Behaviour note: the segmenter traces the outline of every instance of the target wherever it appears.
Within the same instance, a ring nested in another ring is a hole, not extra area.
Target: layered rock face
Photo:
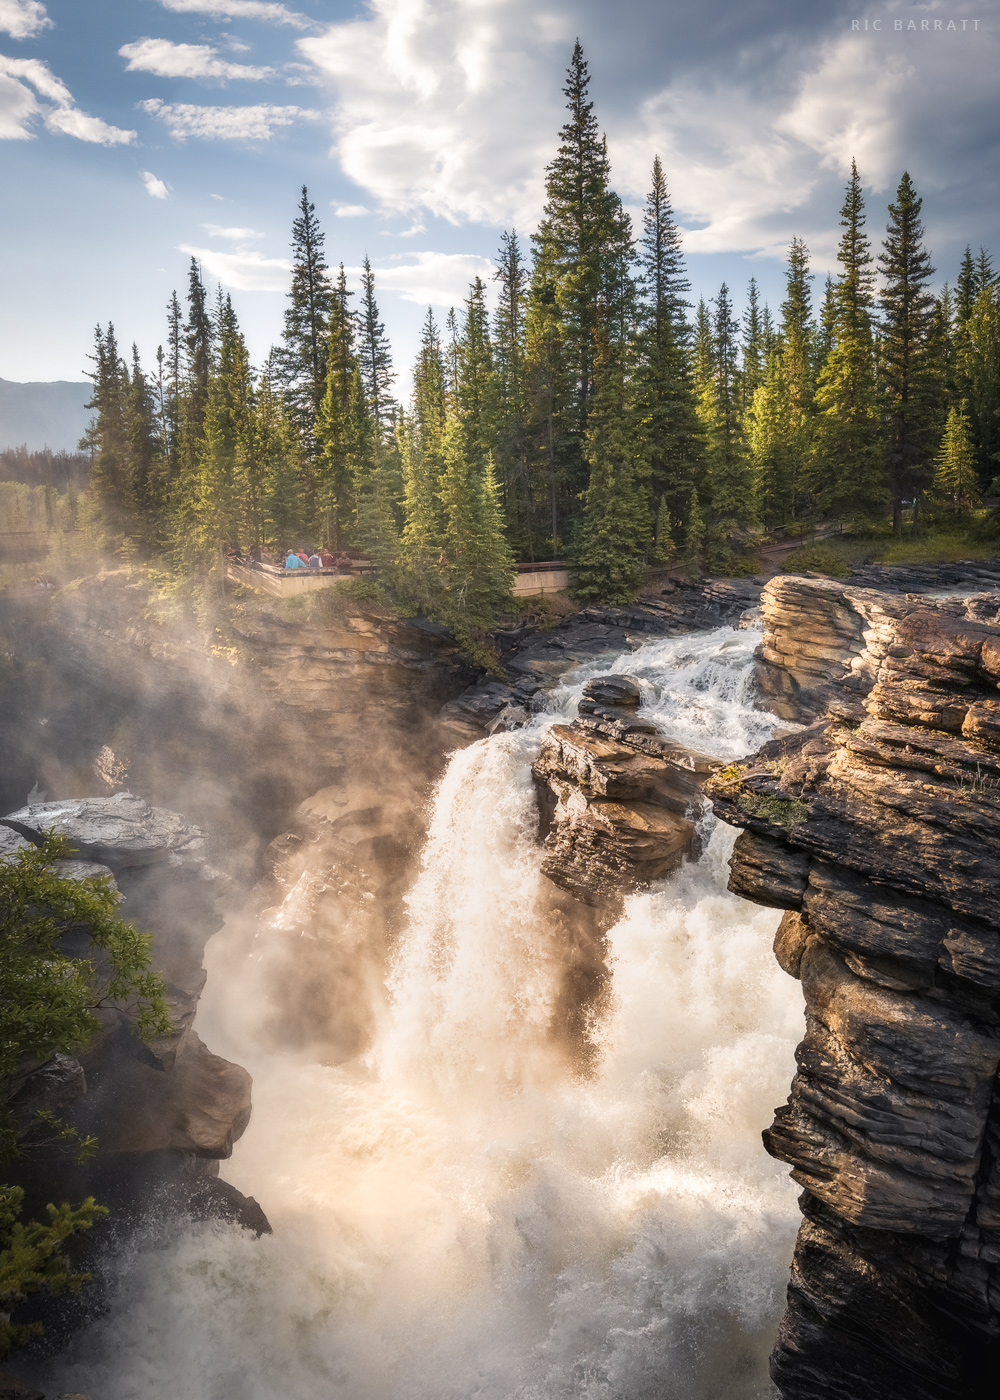
[[[638,683],[628,676],[609,676],[587,683],[578,718],[570,725],[553,725],[543,736],[541,752],[532,769],[539,791],[546,856],[542,870],[554,883],[585,904],[617,909],[628,894],[666,876],[693,850],[702,781],[719,765],[715,760],[664,740],[638,712],[642,693]]]
[[[212,1053],[191,1027],[205,978],[202,961],[205,942],[223,923],[219,905],[231,883],[207,863],[202,833],[171,811],[154,808],[139,798],[125,792],[109,798],[46,803],[21,809],[0,821],[0,860],[52,830],[69,837],[78,852],[60,865],[59,873],[71,879],[100,874],[111,878],[121,897],[121,915],[153,936],[153,967],[164,977],[174,1033],[149,1045],[135,1039],[126,1012],[112,1007],[97,1011],[103,1030],[77,1056],[55,1055],[41,1065],[25,1065],[10,1099],[28,1145],[38,1131],[38,1110],[54,1111],[81,1133],[98,1137],[97,1156],[82,1166],[72,1161],[70,1154],[42,1146],[33,1151],[23,1174],[30,1205],[41,1207],[52,1198],[77,1199],[91,1193],[116,1208],[116,1228],[133,1208],[139,1216],[159,1202],[167,1208],[235,1219],[260,1231],[268,1227],[258,1205],[216,1178],[219,1161],[228,1157],[251,1117],[250,1076],[241,1068]],[[87,955],[86,937],[71,930],[67,935],[71,952]]]
[[[717,814],[743,830],[731,860],[733,891],[785,911],[774,948],[784,970],[802,980],[807,1022],[790,1097],[764,1135],[767,1150],[793,1166],[805,1218],[796,1248],[787,1307],[771,1361],[784,1400],[947,1400],[993,1394],[1000,1349],[1000,835],[1000,628],[995,619],[997,598],[936,603],[818,580],[787,578],[767,585],[762,670],[770,695],[784,695],[793,714],[826,709],[809,727],[716,774],[709,786]]]

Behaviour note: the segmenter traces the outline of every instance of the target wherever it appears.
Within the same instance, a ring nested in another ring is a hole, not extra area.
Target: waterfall
[[[223,1174],[262,1203],[276,1232],[258,1241],[231,1227],[201,1225],[134,1250],[120,1265],[121,1286],[109,1312],[39,1379],[104,1400],[656,1400],[749,1400],[771,1394],[765,1365],[798,1219],[787,1170],[765,1156],[758,1135],[787,1091],[801,1020],[801,996],[770,955],[777,914],[731,897],[725,889],[733,832],[710,828],[701,859],[629,901],[607,940],[611,987],[593,1029],[598,1058],[583,1069],[554,1029],[563,970],[565,929],[543,876],[530,769],[544,727],[574,709],[584,681],[604,671],[627,672],[642,681],[645,711],[672,737],[724,758],[747,752],[767,737],[776,721],[752,708],[749,668],[758,633],[723,629],[648,645],[583,667],[552,692],[550,713],[456,753],[435,791],[423,853],[369,1053],[336,1067],[260,1048],[257,1033],[267,992],[247,929],[235,920],[208,945],[209,982],[198,1017],[213,1045],[252,1070],[254,1119]]]

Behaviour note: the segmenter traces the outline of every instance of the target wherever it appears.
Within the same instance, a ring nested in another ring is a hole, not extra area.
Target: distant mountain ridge
[[[29,451],[37,451],[47,447],[55,451],[76,451],[80,438],[87,428],[91,415],[84,406],[90,397],[93,386],[89,381],[19,382],[0,379],[0,450],[26,445]]]

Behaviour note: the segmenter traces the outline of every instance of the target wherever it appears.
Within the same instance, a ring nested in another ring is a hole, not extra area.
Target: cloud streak
[[[0,139],[31,139],[35,134],[34,125],[39,118],[49,131],[70,136],[88,143],[109,146],[134,143],[137,135],[135,131],[118,128],[78,109],[70,91],[43,61],[35,59],[13,59],[0,54]]]
[[[197,13],[225,19],[249,19],[304,30],[315,29],[315,22],[281,3],[274,3],[270,0],[161,0],[161,4],[168,10],[183,13]]]
[[[225,107],[193,104],[169,104],[157,99],[147,99],[138,104],[140,109],[164,122],[173,138],[181,143],[189,138],[208,140],[268,141],[276,131],[302,121],[314,120],[321,114],[300,107],[264,104]]]
[[[122,46],[117,53],[128,60],[127,67],[128,71],[141,71],[164,77],[179,78],[258,81],[275,77],[273,68],[233,63],[220,58],[217,50],[211,46],[180,43],[147,37]]]
[[[478,274],[487,284],[487,300],[492,304],[495,299],[495,289],[492,279],[495,269],[489,259],[475,254],[449,254],[427,251],[410,255],[414,260],[398,266],[382,266],[374,268],[377,289],[397,292],[403,300],[420,305],[434,305],[442,307],[459,306],[468,295],[470,285]],[[348,276],[360,281],[363,268],[345,268]]]
[[[287,259],[267,258],[252,250],[241,250],[230,252],[182,244],[178,250],[194,257],[208,273],[230,289],[244,291],[288,291],[292,265]]]

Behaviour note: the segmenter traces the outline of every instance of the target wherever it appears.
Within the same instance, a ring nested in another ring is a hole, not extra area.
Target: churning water
[[[771,939],[779,915],[739,901],[724,888],[734,832],[714,828],[701,859],[630,902],[609,937],[613,986],[597,1030],[597,1069],[581,1075],[551,1030],[563,963],[558,921],[549,920],[529,768],[545,726],[574,707],[584,680],[603,671],[626,671],[643,681],[646,709],[670,736],[725,758],[748,752],[767,737],[776,721],[751,708],[749,665],[758,634],[725,629],[652,644],[580,670],[553,694],[554,713],[454,754],[435,794],[424,852],[370,1054],[336,1068],[258,1046],[267,988],[247,930],[235,922],[211,941],[199,1029],[212,1048],[249,1067],[254,1077],[254,1118],[223,1175],[263,1204],[276,1233],[259,1241],[234,1228],[201,1226],[134,1251],[121,1265],[121,1287],[112,1309],[43,1380],[105,1400],[741,1400],[769,1395],[765,1360],[779,1312],[798,1213],[786,1169],[765,1156],[758,1135],[787,1091],[801,1022],[800,992],[772,961]]]

